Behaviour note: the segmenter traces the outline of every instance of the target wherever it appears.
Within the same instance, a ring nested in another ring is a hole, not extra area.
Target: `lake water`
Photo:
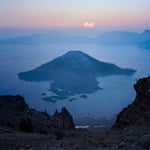
[[[150,76],[150,51],[140,49],[134,46],[112,46],[90,45],[85,45],[23,45],[6,45],[0,46],[0,95],[7,94],[11,94],[15,95],[18,94],[23,96],[30,107],[35,108],[42,111],[46,109],[50,114],[54,113],[55,109],[59,110],[64,106],[75,116],[81,113],[88,113],[92,114],[96,116],[101,116],[110,117],[122,110],[122,108],[126,106],[134,100],[135,96],[135,92],[133,88],[133,84],[136,83],[136,80],[142,77]],[[92,56],[99,60],[108,62],[113,63],[121,67],[128,68],[132,68],[138,71],[132,76],[115,75],[111,76],[101,77],[98,78],[100,85],[103,89],[96,92],[92,94],[89,94],[87,99],[84,99],[77,96],[77,100],[69,102],[68,100],[60,100],[55,103],[52,103],[44,101],[42,99],[41,93],[46,93],[47,96],[51,94],[50,91],[48,91],[50,83],[46,82],[27,82],[18,79],[17,73],[30,70],[59,56],[71,50],[80,50]]]

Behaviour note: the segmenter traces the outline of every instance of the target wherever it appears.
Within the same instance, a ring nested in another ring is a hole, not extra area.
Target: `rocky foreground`
[[[139,80],[134,86],[137,94],[135,99],[132,104],[131,104],[120,113],[118,115],[115,123],[112,128],[108,131],[97,131],[95,132],[83,129],[75,129],[74,126],[72,117],[64,107],[60,113],[56,111],[54,115],[51,116],[45,112],[39,112],[33,109],[30,109],[22,97],[18,96],[0,96],[0,149],[3,150],[68,150],[82,150],[86,149],[93,150],[118,150],[116,149],[125,150],[150,150],[150,76]]]

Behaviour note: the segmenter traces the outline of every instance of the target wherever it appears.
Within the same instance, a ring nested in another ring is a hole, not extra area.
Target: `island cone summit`
[[[104,62],[96,60],[96,59],[80,51],[70,51],[65,54],[59,57],[32,70],[26,72],[22,72],[18,74],[20,79],[22,79],[28,81],[52,81],[50,88],[50,90],[57,94],[57,95],[66,96],[75,94],[88,93],[92,93],[99,89],[100,89],[98,81],[97,82],[96,77],[116,74],[131,75],[136,71],[132,69],[124,69],[119,67],[114,64]],[[59,90],[57,89],[61,89],[61,91]]]

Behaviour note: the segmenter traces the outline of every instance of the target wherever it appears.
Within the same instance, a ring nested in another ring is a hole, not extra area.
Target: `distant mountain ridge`
[[[150,41],[150,30],[148,29],[147,29],[142,33],[131,32],[121,31],[117,31],[105,32],[94,38],[90,38],[84,35],[82,36],[75,36],[66,34],[59,31],[53,31],[53,30],[47,33],[36,34],[23,36],[18,37],[14,38],[10,38],[2,39],[0,40],[0,44],[6,44],[4,45],[15,44],[30,44],[28,45],[35,44],[73,44],[78,43],[87,44],[92,43],[90,44],[95,44],[114,45],[135,45],[140,47],[141,48],[150,49],[149,43],[148,45],[147,42]]]
[[[141,48],[148,48],[149,50],[149,47],[140,46],[141,44],[146,42],[149,41],[150,41],[150,30],[148,29],[146,29],[143,33],[127,32],[123,31],[119,31],[105,32],[104,33],[100,35],[95,39],[96,43],[102,44],[117,45],[136,45],[140,47]]]
[[[150,49],[150,40],[143,42],[139,44],[139,47],[145,49]]]
[[[140,39],[139,38],[140,34],[138,33],[133,32],[117,31],[113,31],[109,32],[105,32],[100,35],[96,38],[96,42],[100,44],[105,44],[116,45],[120,44],[118,45],[129,45],[138,44]]]
[[[144,31],[140,37],[141,37],[141,40],[139,44],[139,47],[145,49],[150,49],[150,30],[148,29]]]
[[[0,44],[9,44],[7,45],[12,44],[12,45],[15,44],[25,44],[29,45],[40,44],[56,44],[73,43],[79,43],[90,42],[90,39],[88,37],[80,36],[71,36],[64,34],[63,33],[58,31],[53,30],[47,33],[34,34],[21,36],[13,38],[9,38],[3,39],[0,40]]]
[[[131,75],[136,71],[132,69],[124,69],[119,67],[114,64],[104,62],[96,60],[96,59],[80,51],[70,51],[65,54],[59,57],[32,70],[26,72],[22,72],[18,74],[19,78],[28,81],[51,81],[51,83],[50,90],[57,94],[58,95],[65,96],[84,93],[92,93],[100,89],[98,81],[95,79],[99,76],[103,76],[115,74],[130,75]],[[61,89],[61,91],[59,90],[57,89]]]

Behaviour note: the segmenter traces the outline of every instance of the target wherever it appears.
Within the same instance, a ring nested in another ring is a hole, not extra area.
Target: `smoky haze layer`
[[[13,38],[8,38],[2,39],[0,40],[0,44],[5,45],[15,45],[13,44],[20,45],[24,44],[27,45],[37,45],[42,44],[40,45],[53,44],[71,44],[75,43],[80,44],[82,43],[91,44],[116,45],[135,45],[139,47],[139,48],[150,49],[150,44],[149,46],[150,40],[150,30],[148,29],[147,29],[142,33],[131,32],[121,31],[117,31],[105,32],[100,34],[100,31],[97,31],[97,36],[91,32],[87,33],[86,31],[81,31],[83,32],[79,33],[80,30],[74,30],[78,33],[71,32],[73,33],[71,34],[65,30],[64,32],[56,30],[52,30],[48,32],[38,34],[36,33],[28,35],[20,36]],[[90,35],[95,35],[94,37],[90,37]]]

